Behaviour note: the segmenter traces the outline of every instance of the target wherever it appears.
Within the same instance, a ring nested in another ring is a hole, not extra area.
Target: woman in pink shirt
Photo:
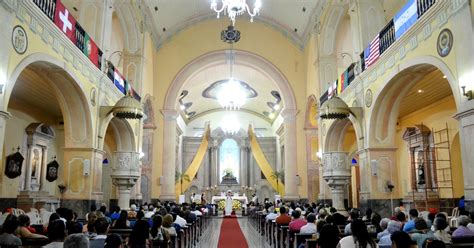
[[[289,224],[289,230],[292,232],[299,232],[302,226],[303,226],[307,224],[307,221],[302,218],[300,218],[301,216],[301,212],[298,210],[296,210],[292,212],[292,220]]]

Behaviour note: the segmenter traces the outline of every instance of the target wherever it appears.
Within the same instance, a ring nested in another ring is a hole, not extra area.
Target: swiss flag
[[[64,32],[69,39],[75,44],[76,40],[75,35],[75,31],[76,21],[69,11],[68,11],[62,3],[61,0],[57,0],[56,3],[56,7],[54,21],[57,27]]]

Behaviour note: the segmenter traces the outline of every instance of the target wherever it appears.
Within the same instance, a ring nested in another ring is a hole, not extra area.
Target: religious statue
[[[425,183],[425,178],[424,163],[423,158],[420,158],[420,163],[418,169],[418,185],[424,185]]]
[[[34,149],[33,152],[33,158],[31,167],[32,167],[31,177],[34,178],[38,177],[37,176],[36,174],[37,168],[39,164],[39,153],[37,149]]]
[[[232,195],[232,191],[230,190],[228,190],[226,195],[225,206],[225,216],[231,216],[232,212],[233,202]]]

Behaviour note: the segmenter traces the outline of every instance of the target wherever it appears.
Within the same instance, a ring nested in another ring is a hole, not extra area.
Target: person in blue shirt
[[[415,231],[415,220],[419,215],[418,211],[415,209],[410,209],[409,213],[410,219],[403,227],[403,231],[408,233],[413,231],[414,229]]]

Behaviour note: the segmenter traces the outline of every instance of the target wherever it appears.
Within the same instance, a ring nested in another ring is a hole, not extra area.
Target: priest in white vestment
[[[225,216],[231,216],[232,210],[233,201],[232,197],[232,193],[229,189],[227,192],[225,204]]]

